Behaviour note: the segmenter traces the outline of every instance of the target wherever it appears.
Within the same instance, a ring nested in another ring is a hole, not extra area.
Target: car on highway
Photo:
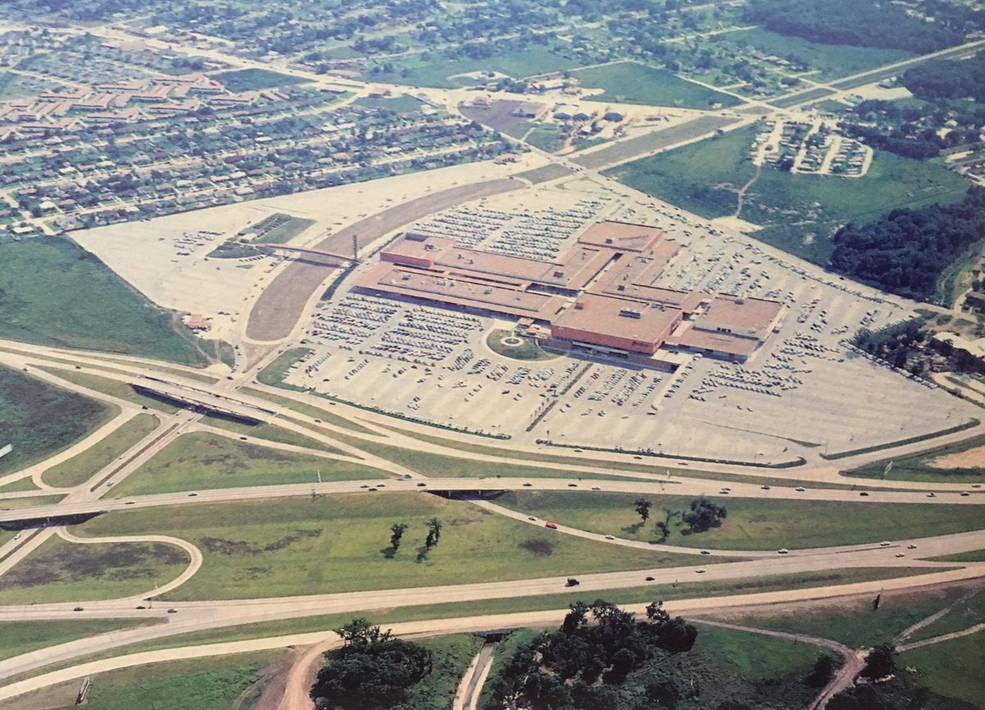
[[[702,574],[706,573],[706,570],[702,568],[698,568],[700,569],[695,570],[696,574]]]
[[[907,549],[912,550],[917,549],[917,547],[916,545],[911,543],[907,545]]]
[[[880,547],[889,547],[891,544],[891,542],[887,541],[882,541],[879,543]]]
[[[550,522],[548,522],[544,524],[546,528],[554,530],[558,529],[558,527],[556,523]]]
[[[574,578],[568,578],[566,581],[565,586],[570,587],[578,586],[580,583],[578,579]]]
[[[605,539],[608,540],[615,540],[615,537],[612,535],[605,535]]]
[[[786,548],[780,548],[777,550],[777,554],[784,555],[789,554],[789,550]]]
[[[655,578],[652,576],[646,576],[645,579],[645,581],[650,582],[655,581]]]
[[[859,493],[860,497],[868,497],[869,495],[870,494],[866,491],[860,491]]]
[[[706,549],[699,550],[701,555],[710,555],[711,553],[710,551]]]
[[[80,606],[78,606],[73,609],[74,612],[80,612],[84,611],[84,608]]]
[[[173,608],[168,608],[167,611],[168,614],[174,614],[178,613],[178,610],[179,609],[171,607]]]
[[[536,517],[532,516],[528,516],[528,520],[531,521],[536,521],[537,519]]]
[[[800,492],[804,492],[807,490],[803,487],[797,487],[796,486],[795,491]]]
[[[771,486],[767,485],[763,484],[765,485],[760,486],[761,490],[771,490]]]
[[[528,482],[526,482],[522,484],[524,485],[522,486],[527,487],[532,487],[532,484]]]

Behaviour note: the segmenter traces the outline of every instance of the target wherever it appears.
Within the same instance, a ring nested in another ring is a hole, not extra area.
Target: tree
[[[833,678],[835,670],[835,663],[834,658],[829,654],[825,653],[818,656],[811,672],[805,680],[806,685],[817,688],[824,687]]]
[[[408,526],[407,524],[400,522],[392,524],[391,528],[390,547],[394,555],[399,548],[402,537]]]
[[[649,517],[652,504],[649,500],[643,498],[639,498],[635,501],[634,508],[639,515],[643,524],[646,524]]]
[[[425,548],[429,551],[440,541],[441,523],[437,518],[433,518],[427,523],[428,531],[425,542]]]
[[[872,679],[882,678],[893,674],[895,670],[895,661],[896,649],[894,645],[890,643],[883,643],[873,648],[865,658],[866,664],[861,673],[862,676]]]
[[[406,691],[430,673],[433,663],[432,653],[427,649],[391,636],[389,631],[383,633],[378,626],[371,626],[364,618],[358,618],[336,631],[346,641],[343,647],[326,654],[327,663],[319,672],[310,693],[318,710],[364,710],[372,708],[391,708],[406,701]]]

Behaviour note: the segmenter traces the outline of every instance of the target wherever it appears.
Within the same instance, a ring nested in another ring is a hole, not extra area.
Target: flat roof
[[[662,307],[637,301],[592,294],[584,294],[578,298],[558,317],[553,320],[553,325],[560,328],[584,331],[599,335],[650,343],[660,342],[683,315],[679,309]]]
[[[395,264],[383,262],[376,265],[357,280],[357,287],[467,307],[488,309],[517,316],[541,319],[548,319],[561,307],[562,302],[555,296],[527,291],[493,283],[481,283],[436,272],[405,269]]]
[[[585,231],[577,241],[582,244],[601,246],[628,252],[642,252],[663,238],[665,233],[660,229],[656,227],[613,221],[606,221],[594,224]]]
[[[759,347],[759,343],[753,339],[721,333],[699,330],[692,327],[687,330],[681,335],[668,339],[667,345],[672,347],[677,346],[699,350],[712,351],[724,354],[744,357],[748,357]]]
[[[755,298],[742,298],[730,295],[718,295],[712,299],[706,312],[697,319],[700,327],[714,330],[720,328],[752,330],[763,335],[773,324],[783,307],[780,302]]]

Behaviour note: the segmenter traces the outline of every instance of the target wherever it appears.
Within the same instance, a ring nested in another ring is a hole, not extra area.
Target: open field
[[[398,96],[377,98],[375,97],[363,97],[353,102],[357,105],[383,109],[393,111],[397,113],[402,113],[419,111],[423,105],[420,100],[407,94],[402,94]]]
[[[136,627],[157,622],[146,622],[138,620],[109,619],[103,620],[32,621],[28,622],[0,622],[0,660],[8,658],[38,649],[56,645],[77,639],[116,630]]]
[[[288,218],[285,222],[267,232],[256,239],[257,243],[283,244],[289,242],[314,224],[317,220],[282,215]]]
[[[383,81],[407,85],[452,88],[480,83],[479,80],[456,76],[481,71],[499,72],[515,79],[552,72],[567,70],[577,66],[577,62],[559,55],[542,45],[532,45],[523,50],[509,50],[495,53],[488,57],[474,59],[466,57],[453,59],[436,52],[428,56],[417,55],[392,62],[395,68],[393,72],[382,71],[367,73],[367,80]]]
[[[586,88],[602,88],[604,92],[591,98],[595,100],[626,103],[706,109],[718,106],[733,106],[738,104],[739,100],[730,95],[715,91],[695,83],[679,78],[667,70],[654,68],[633,62],[621,62],[613,64],[578,70],[571,73]]]
[[[393,494],[375,498],[371,493],[243,504],[194,506],[184,510],[135,511],[104,516],[81,527],[89,535],[149,533],[174,534],[199,546],[206,556],[202,568],[189,582],[167,596],[176,600],[266,597],[443,584],[661,566],[692,561],[689,557],[605,546],[600,543],[557,536],[483,511],[466,503],[451,502],[426,494]],[[438,517],[444,525],[439,545],[419,559],[428,519]],[[397,554],[387,557],[391,524],[399,521],[410,525]]]
[[[726,496],[711,494],[710,500],[727,508],[727,516],[720,527],[702,533],[686,534],[673,518],[667,544],[714,548],[764,550],[781,548],[807,548],[878,542],[887,537],[900,538],[938,535],[977,529],[985,525],[985,508],[973,506],[950,509],[936,505],[909,505],[905,507],[878,504],[783,501],[764,501],[753,499],[730,499]],[[603,493],[523,492],[504,494],[497,502],[532,515],[593,532],[646,541],[658,539],[654,524],[666,518],[666,511],[686,511],[693,498],[680,496],[649,497],[653,505],[649,522],[643,527],[633,504],[639,496]]]
[[[93,374],[51,367],[41,367],[42,370],[72,383],[130,402],[139,406],[157,410],[170,414],[178,411],[177,407],[157,399],[151,398],[138,393],[126,383]]]
[[[875,477],[891,480],[963,483],[985,482],[985,460],[976,466],[973,456],[967,454],[982,450],[985,438],[975,437],[962,442],[936,448],[915,454],[869,464],[845,472],[845,475],[853,477]],[[887,472],[887,466],[891,460],[892,465]]]
[[[910,638],[914,641],[951,633],[969,628],[985,622],[985,590],[980,585],[976,590],[968,591],[955,601],[948,612],[942,617],[916,631]]]
[[[257,374],[257,380],[264,385],[284,387],[289,389],[293,389],[290,385],[286,385],[283,381],[290,367],[299,360],[312,352],[309,348],[292,348],[284,352]]]
[[[729,44],[744,45],[767,54],[801,62],[817,72],[807,75],[812,79],[819,81],[841,77],[913,57],[912,53],[900,50],[825,44],[810,41],[802,38],[778,34],[761,28],[732,32],[727,37]]]
[[[0,474],[19,469],[57,453],[96,429],[112,417],[117,409],[52,385],[12,369],[0,367],[0,447],[12,444],[13,451],[0,459]]]
[[[228,710],[234,707],[251,707],[261,694],[267,670],[287,654],[282,650],[208,658],[205,667],[201,659],[184,660],[126,668],[93,677],[93,687],[86,707],[90,710],[132,710],[136,708],[166,708],[170,710]],[[80,685],[79,681],[69,681],[0,703],[0,710],[34,710],[72,706]]]
[[[985,642],[985,630],[978,633],[905,652],[900,655],[898,662],[902,666],[914,668],[916,678],[920,683],[939,695],[968,703],[973,707],[980,707],[985,694],[985,678],[980,671],[983,646]]]
[[[159,426],[159,419],[151,413],[140,413],[128,421],[108,436],[74,457],[45,471],[43,475],[45,483],[58,487],[69,487],[82,484],[97,472],[109,464],[118,456],[136,444]]]
[[[173,319],[171,314],[157,307],[127,285],[94,256],[65,240],[31,239],[0,244],[0,263],[5,264],[0,276],[0,288],[6,295],[0,305],[0,337],[36,343],[138,355],[198,366],[206,362],[189,331]]]
[[[384,477],[380,471],[362,465],[302,455],[234,440],[206,433],[192,433],[183,435],[170,444],[146,464],[113,489],[111,497],[192,490],[289,483],[316,482],[319,476],[324,480],[380,479]]]
[[[296,446],[316,449],[332,453],[338,452],[333,447],[294,431],[271,424],[263,423],[253,425],[237,422],[219,416],[205,415],[201,418],[203,423],[241,435]]]
[[[893,639],[908,627],[957,602],[970,591],[968,585],[957,585],[948,587],[883,593],[878,610],[872,610],[874,595],[870,598],[854,597],[826,602],[811,602],[781,606],[778,611],[763,607],[752,612],[727,612],[723,619],[729,622],[759,628],[831,639],[853,648],[867,648]]]
[[[720,137],[689,145],[620,167],[610,174],[630,186],[708,218],[732,216],[739,207],[738,190],[751,181],[739,217],[765,227],[753,234],[756,238],[814,262],[825,265],[833,247],[830,239],[837,227],[849,221],[870,221],[895,208],[923,206],[937,202],[946,203],[961,200],[967,188],[965,180],[934,161],[915,161],[878,150],[867,175],[854,179],[831,176],[795,175],[766,167],[759,172],[746,157],[757,128],[749,126]]]
[[[176,577],[187,567],[188,559],[186,552],[170,545],[137,543],[74,544],[53,538],[45,543],[33,554],[10,569],[0,580],[0,604],[17,604],[78,601],[123,597],[147,591]]]
[[[213,74],[212,78],[220,82],[229,90],[233,92],[241,92],[251,90],[259,90],[302,83],[305,81],[293,76],[270,70],[255,68],[227,71]]]

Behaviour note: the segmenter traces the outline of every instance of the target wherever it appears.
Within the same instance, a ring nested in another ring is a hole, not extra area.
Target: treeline
[[[971,98],[976,101],[985,101],[985,53],[978,53],[971,59],[956,61],[931,61],[906,70],[900,77],[900,83],[918,98],[930,100],[941,99],[962,99]]]
[[[899,209],[891,212],[878,221],[863,225],[847,224],[834,235],[835,248],[829,265],[832,269],[893,293],[926,301],[933,296],[939,276],[970,246],[985,238],[985,188],[971,187],[961,202],[950,205],[936,205],[919,209]]]
[[[937,156],[943,148],[947,146],[948,142],[941,138],[935,130],[926,129],[911,133],[899,126],[888,130],[848,123],[842,125],[843,133],[851,137],[857,138],[871,147],[884,150],[906,158],[924,160]]]
[[[746,8],[744,16],[747,21],[762,25],[772,31],[821,43],[905,50],[918,53],[927,53],[960,43],[962,36],[960,31],[930,23],[907,14],[899,7],[888,2],[876,4],[870,0],[754,0]]]

